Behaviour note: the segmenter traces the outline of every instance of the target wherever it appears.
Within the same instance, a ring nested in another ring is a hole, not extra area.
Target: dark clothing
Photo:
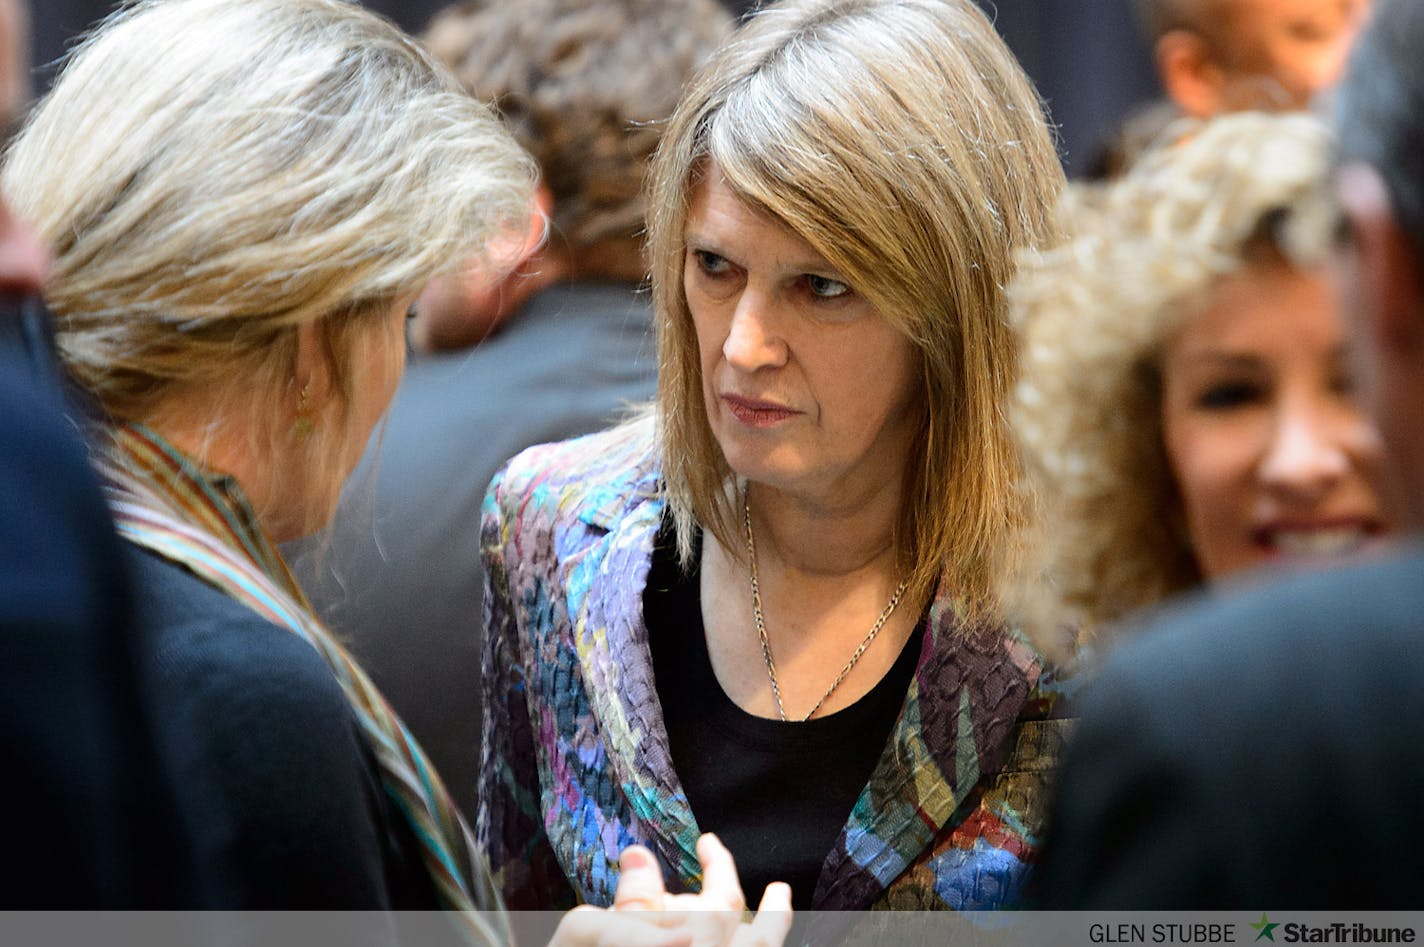
[[[1424,548],[1415,547],[1399,558],[1324,574],[1297,577],[1232,597],[1189,603],[1113,654],[1084,704],[1080,731],[1069,748],[1048,845],[1037,877],[1041,907],[1055,909],[1128,910],[1197,909],[1395,909],[1424,907],[1424,862],[1417,849],[1424,832],[1424,716],[1421,712],[1421,682],[1424,678]]]
[[[347,645],[424,747],[465,814],[474,814],[480,747],[480,656],[483,575],[480,552],[481,501],[493,473],[510,457],[530,445],[594,431],[614,421],[630,404],[652,398],[656,376],[650,301],[630,284],[571,283],[554,286],[535,295],[493,336],[470,350],[412,357],[385,423],[379,427],[338,511],[327,543],[317,539],[315,558],[290,546],[285,550],[320,617]]]
[[[139,671],[146,644],[136,624],[114,533],[81,443],[61,411],[57,393],[29,379],[35,371],[6,345],[0,347],[0,636],[0,754],[6,774],[0,780],[0,808],[11,814],[0,873],[0,908],[165,908],[191,902],[190,867],[167,777],[154,750],[148,688]]]
[[[181,567],[138,547],[124,544],[147,624],[155,630],[153,669],[168,748],[184,789],[184,810],[198,856],[206,906],[227,909],[437,909],[436,894],[411,830],[384,793],[374,758],[338,682],[317,651],[291,631],[271,623]]]
[[[698,569],[685,575],[678,564],[670,525],[665,525],[654,551],[644,602],[658,694],[662,704],[674,766],[702,830],[716,833],[734,856],[748,901],[755,905],[768,883],[781,880],[791,885],[795,910],[811,910],[817,882],[824,864],[886,745],[910,684],[923,638],[924,622],[919,622],[891,669],[871,691],[852,706],[807,722],[786,722],[749,715],[729,698],[717,680],[708,652],[702,616]]]

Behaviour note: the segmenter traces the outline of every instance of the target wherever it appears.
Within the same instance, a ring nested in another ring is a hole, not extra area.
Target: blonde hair
[[[534,156],[553,198],[552,226],[578,255],[611,244],[641,272],[638,248],[645,226],[644,180],[647,163],[688,79],[730,34],[733,19],[718,0],[524,0],[516,5],[503,0],[463,0],[439,12],[422,38],[434,54],[453,69],[468,93],[495,106],[522,146]]]
[[[173,397],[225,383],[241,402],[213,404],[214,424],[242,409],[259,421],[293,375],[298,326],[321,325],[342,396],[343,422],[314,439],[309,452],[317,466],[347,434],[344,407],[357,380],[352,349],[355,334],[434,276],[467,261],[499,227],[525,225],[533,167],[485,107],[465,96],[445,70],[391,24],[350,3],[328,0],[151,0],[127,7],[107,20],[76,51],[7,154],[2,184],[17,214],[33,223],[56,256],[46,295],[55,314],[59,353],[66,370],[113,417],[140,421]]]
[[[835,266],[921,352],[925,411],[896,535],[897,553],[912,595],[924,598],[941,582],[971,621],[994,611],[993,578],[1009,551],[1005,536],[1022,518],[1016,457],[1003,416],[1016,361],[1004,289],[1014,269],[1014,251],[1047,241],[1054,232],[1051,208],[1063,180],[1039,100],[1024,74],[985,17],[969,0],[787,0],[755,15],[688,89],[653,162],[649,227],[660,364],[658,417],[665,488],[685,561],[700,523],[728,549],[740,549],[740,509],[727,490],[732,475],[712,433],[703,403],[697,343],[682,284],[688,199],[710,161],[743,200],[785,224]]]
[[[1014,400],[1013,419],[1041,508],[1040,533],[1025,540],[1035,553],[1026,573],[1012,577],[1008,597],[1047,647],[1065,625],[1087,634],[1202,581],[1181,520],[1180,503],[1162,440],[1160,361],[1164,345],[1180,325],[1201,311],[1221,279],[1256,261],[1308,264],[1321,256],[1326,211],[1321,189],[1330,150],[1326,128],[1308,115],[1243,113],[1179,127],[1174,142],[1146,155],[1125,177],[1104,187],[1073,185],[1060,205],[1064,224],[1074,235],[1069,243],[1023,263],[1010,294],[1022,338],[1023,370]]]

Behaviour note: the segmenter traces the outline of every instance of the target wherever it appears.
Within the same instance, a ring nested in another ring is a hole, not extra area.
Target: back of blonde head
[[[787,0],[757,13],[689,88],[659,148],[651,193],[650,240],[659,331],[661,432],[667,492],[684,544],[700,523],[713,531],[726,548],[738,549],[738,514],[726,491],[730,473],[711,432],[703,404],[695,335],[683,290],[684,231],[689,196],[710,161],[745,201],[785,224],[826,258],[886,318],[914,342],[922,354],[924,420],[895,537],[902,569],[916,598],[927,595],[942,581],[970,617],[992,607],[992,578],[1006,556],[1005,535],[1020,518],[1017,465],[1002,413],[1016,364],[1003,289],[1012,274],[1014,251],[1047,241],[1053,233],[1051,207],[1063,179],[1037,95],[991,25],[971,0]]]
[[[252,385],[279,384],[295,358],[294,328],[327,319],[332,337],[363,314],[380,310],[476,253],[494,229],[526,219],[533,169],[488,111],[462,94],[446,72],[388,22],[340,0],[155,0],[124,8],[79,47],[8,153],[2,183],[15,208],[54,248],[56,262],[47,295],[56,314],[60,355],[68,371],[113,416],[140,419],[174,394],[234,376]],[[338,343],[332,349],[343,385],[351,384]]]
[[[1325,209],[1320,196],[1330,148],[1326,128],[1310,116],[1241,113],[1178,129],[1189,133],[1146,155],[1125,177],[1103,188],[1073,185],[1060,209],[1073,238],[1056,250],[1025,261],[1012,288],[1014,313],[1023,337],[1023,372],[1012,415],[1042,509],[1041,531],[1026,542],[1036,555],[1027,575],[1014,577],[1007,595],[1048,645],[1063,626],[1091,632],[1202,581],[1183,527],[1161,433],[1160,360],[1164,344],[1183,322],[1202,310],[1220,280],[1256,260],[1305,264],[1319,259]]]

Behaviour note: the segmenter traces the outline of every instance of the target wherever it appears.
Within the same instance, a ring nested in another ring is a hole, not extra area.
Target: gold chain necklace
[[[750,583],[754,621],[759,637],[765,664],[780,719],[787,721],[765,625],[760,595],[756,552],[751,523],[748,491],[744,491],[744,523],[749,561]],[[907,588],[907,582],[902,581],[869,631],[826,691],[800,722],[808,721],[815,714],[842,683],[866,651],[891,616]]]

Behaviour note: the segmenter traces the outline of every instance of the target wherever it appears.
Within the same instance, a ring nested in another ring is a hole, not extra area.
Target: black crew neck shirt
[[[754,908],[768,883],[780,880],[791,885],[795,910],[810,910],[821,869],[885,748],[913,676],[924,635],[924,621],[919,622],[891,669],[869,693],[848,708],[802,723],[769,719],[746,713],[729,698],[714,674],[705,638],[698,567],[685,576],[679,567],[670,525],[665,521],[655,548],[644,599],[657,690],[662,705],[674,766],[701,831],[716,833],[734,856],[747,900]]]

